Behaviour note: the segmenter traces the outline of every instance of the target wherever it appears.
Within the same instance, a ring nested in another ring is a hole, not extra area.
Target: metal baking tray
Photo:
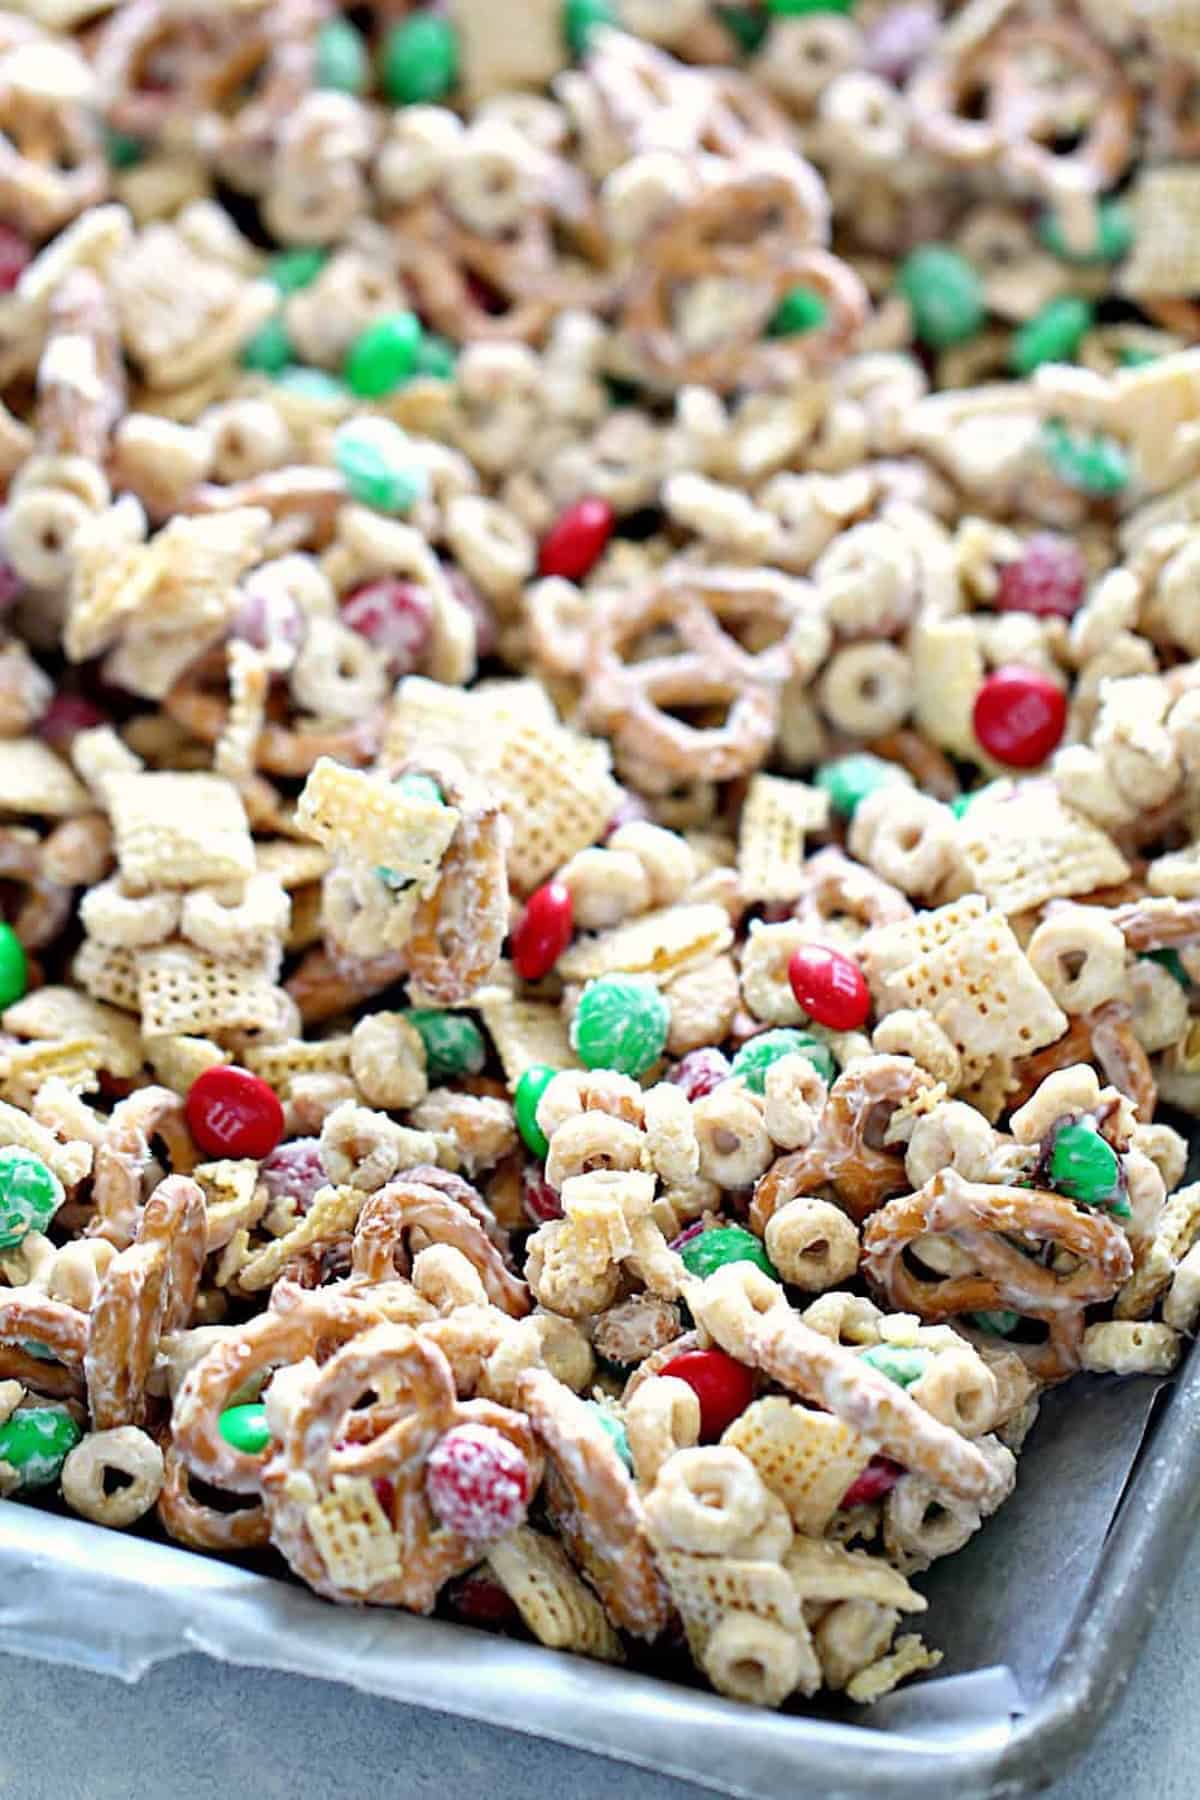
[[[231,1664],[294,1672],[557,1741],[750,1800],[791,1800],[802,1789],[836,1800],[985,1800],[1027,1794],[1051,1781],[1084,1749],[1117,1700],[1200,1513],[1200,1355],[1193,1350],[1172,1380],[1080,1377],[1048,1394],[1020,1460],[1016,1492],[967,1546],[915,1581],[930,1605],[916,1624],[945,1658],[939,1670],[864,1710],[837,1703],[771,1714],[671,1681],[602,1665],[451,1623],[326,1604],[289,1579],[183,1550],[147,1530],[121,1535],[34,1505],[0,1501],[0,1650],[135,1680],[158,1661],[197,1650]],[[1193,1165],[1200,1159],[1200,1135],[1193,1121],[1174,1118],[1193,1138]]]
[[[1050,1395],[1022,1460],[1017,1493],[966,1549],[919,1580],[931,1599],[925,1635],[946,1651],[945,1671],[894,1694],[869,1711],[767,1714],[703,1692],[438,1621],[327,1606],[296,1585],[142,1536],[119,1534],[28,1505],[0,1503],[0,1650],[136,1679],[157,1661],[196,1649],[224,1661],[338,1680],[365,1691],[531,1733],[755,1800],[792,1800],[800,1785],[831,1800],[884,1795],[900,1800],[1020,1795],[1050,1780],[1088,1743],[1125,1683],[1166,1583],[1200,1511],[1200,1357],[1192,1355],[1175,1383],[1084,1379]]]

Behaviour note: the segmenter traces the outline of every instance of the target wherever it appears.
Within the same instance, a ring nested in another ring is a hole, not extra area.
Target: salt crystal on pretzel
[[[779,1395],[757,1400],[724,1432],[721,1442],[740,1450],[754,1465],[768,1489],[784,1503],[797,1531],[817,1535],[825,1531],[845,1494],[869,1462],[872,1450],[853,1429],[833,1415],[811,1411]]]
[[[1051,781],[989,788],[956,823],[956,846],[969,871],[972,887],[985,896],[995,908],[1009,915],[1040,907],[1047,901],[1117,885],[1130,875],[1129,865],[1105,832],[1063,803]]]
[[[138,1002],[145,1037],[171,1034],[220,1036],[231,1031],[256,1028],[275,1011],[277,956],[219,957],[179,941],[134,952]]]
[[[740,893],[748,903],[796,900],[804,887],[805,834],[823,830],[829,822],[829,795],[802,782],[757,774],[750,781],[739,824],[737,863]]]
[[[479,1003],[479,1011],[499,1057],[508,1087],[513,1090],[526,1069],[539,1064],[558,1069],[578,1067],[578,1061],[570,1044],[567,1026],[558,1007],[545,1003],[520,1000],[511,995],[489,989],[489,997]]]
[[[725,952],[733,942],[733,931],[726,910],[713,902],[677,905],[649,913],[597,936],[581,938],[560,957],[555,968],[564,981],[581,982],[616,973],[645,974],[662,983]]]
[[[415,797],[381,776],[350,769],[321,756],[308,777],[297,807],[297,821],[325,848],[360,863],[386,867],[400,877],[416,883],[422,892],[432,884],[462,816],[455,807]]]
[[[116,851],[124,886],[134,894],[159,887],[178,888],[239,881],[255,871],[254,849],[242,800],[233,784],[214,774],[164,771],[114,775],[107,787]]]
[[[34,990],[5,1010],[0,1021],[4,1031],[21,1038],[37,1040],[73,1038],[87,1038],[98,1046],[102,1056],[98,1066],[119,1079],[130,1079],[140,1071],[143,1061],[141,1035],[136,1025],[121,1012],[104,1005],[73,988],[53,985]]]
[[[41,817],[66,817],[88,811],[94,804],[87,792],[66,764],[40,738],[0,738],[0,814],[31,815]]]
[[[562,728],[527,721],[505,732],[487,764],[487,780],[500,797],[514,827],[507,861],[511,878],[518,891],[529,893],[573,855],[597,841],[616,810],[621,792],[609,773],[608,747]]]

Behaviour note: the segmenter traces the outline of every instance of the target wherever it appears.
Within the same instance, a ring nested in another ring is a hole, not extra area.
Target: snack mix
[[[0,1491],[212,1552],[259,1553],[330,1600],[451,1616],[607,1661],[701,1676],[723,1695],[771,1707],[831,1690],[866,1703],[939,1660],[918,1635],[921,1571],[962,1547],[1009,1495],[1043,1389],[1079,1373],[1168,1374],[1200,1317],[1200,1183],[1184,1186],[1186,1139],[1156,1108],[1200,1112],[1200,64],[1199,0],[457,0],[432,8],[397,0],[8,0],[0,33],[0,878]]]

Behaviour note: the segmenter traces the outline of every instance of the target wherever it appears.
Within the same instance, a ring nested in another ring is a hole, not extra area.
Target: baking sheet
[[[293,1584],[143,1537],[117,1534],[18,1502],[0,1503],[0,1649],[134,1679],[157,1661],[194,1649],[231,1663],[311,1674],[386,1696],[507,1726],[680,1776],[725,1794],[792,1800],[802,1779],[832,1800],[880,1793],[918,1798],[1022,1793],[1078,1747],[1136,1654],[1138,1630],[1200,1490],[1200,1358],[1167,1398],[1133,1490],[1120,1502],[1163,1383],[1087,1379],[1050,1396],[1022,1460],[1017,1494],[967,1549],[920,1580],[931,1601],[927,1636],[947,1652],[943,1670],[864,1713],[767,1714],[697,1691],[437,1621],[328,1606]]]
[[[963,1550],[915,1580],[931,1605],[919,1622],[926,1639],[945,1653],[940,1670],[864,1711],[834,1702],[801,1712],[765,1713],[711,1694],[440,1621],[325,1604],[299,1585],[141,1535],[115,1533],[32,1505],[0,1500],[0,1650],[135,1680],[158,1661],[194,1650],[232,1664],[300,1673],[598,1752],[746,1800],[794,1800],[800,1786],[833,1800],[1011,1800],[1047,1783],[1091,1738],[1125,1683],[1172,1569],[1200,1520],[1200,1356],[1192,1353],[1175,1380],[1080,1377],[1044,1396],[1037,1424],[1020,1457],[1016,1492]],[[1200,1138],[1191,1120],[1167,1116],[1194,1139],[1190,1180],[1200,1175]]]

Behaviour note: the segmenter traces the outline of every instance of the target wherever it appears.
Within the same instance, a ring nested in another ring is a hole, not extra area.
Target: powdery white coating
[[[530,1497],[530,1471],[518,1448],[493,1428],[480,1425],[462,1425],[445,1434],[433,1448],[426,1463],[426,1490],[432,1509],[442,1523],[468,1540],[483,1544],[503,1536],[523,1522]]]

